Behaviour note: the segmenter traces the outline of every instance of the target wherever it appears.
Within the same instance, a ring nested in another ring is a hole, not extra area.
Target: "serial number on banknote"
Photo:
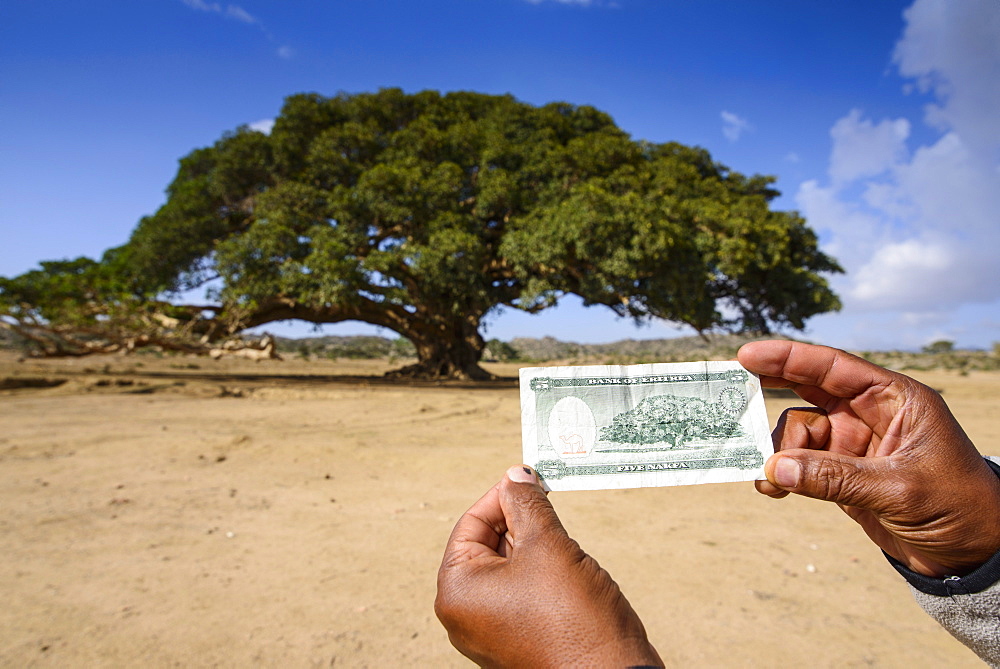
[[[568,366],[520,369],[523,461],[536,469],[547,490],[585,490],[697,484],[763,479],[763,462],[773,451],[759,379],[736,362],[707,361],[682,363],[660,363],[625,366]]]

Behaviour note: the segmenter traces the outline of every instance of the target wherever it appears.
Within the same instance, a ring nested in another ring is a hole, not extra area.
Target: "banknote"
[[[763,463],[773,450],[759,379],[736,362],[706,361],[700,362],[522,368],[519,372],[524,462],[535,468],[546,490],[587,490],[679,485],[763,479]]]

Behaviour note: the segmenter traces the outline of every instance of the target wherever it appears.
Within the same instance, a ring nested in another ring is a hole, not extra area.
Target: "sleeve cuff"
[[[1000,580],[1000,550],[996,553],[979,568],[963,577],[951,576],[944,578],[934,578],[914,572],[897,560],[883,551],[890,564],[898,571],[909,584],[919,591],[931,595],[945,597],[960,594],[969,594],[978,593],[989,588]],[[989,458],[985,458],[986,462],[998,477],[1000,477],[1000,465]]]

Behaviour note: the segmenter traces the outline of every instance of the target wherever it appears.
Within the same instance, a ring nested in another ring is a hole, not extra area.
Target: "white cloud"
[[[245,23],[252,24],[258,23],[258,20],[240,7],[235,5],[228,5],[225,14],[228,17]]]
[[[811,180],[800,185],[796,203],[828,242],[825,246],[849,272],[833,282],[845,302],[844,315],[877,312],[883,328],[891,323],[915,329],[906,335],[909,339],[947,338],[949,318],[961,312],[964,318],[993,322],[1000,303],[1000,217],[1000,99],[1000,16],[994,0],[965,1],[917,0],[905,13],[907,25],[893,55],[900,73],[935,98],[923,121],[940,134],[938,138],[911,149],[911,120],[901,119],[872,120],[853,109],[833,125],[828,186]],[[855,340],[878,336],[861,327]],[[955,320],[951,339],[960,328]]]
[[[275,119],[271,118],[259,120],[248,125],[249,129],[269,135],[275,123]]]
[[[855,300],[873,309],[916,310],[923,309],[930,292],[936,294],[937,300],[951,293],[956,286],[943,284],[938,279],[956,275],[948,270],[954,269],[956,260],[955,253],[946,240],[909,239],[898,242],[890,242],[876,249],[869,261],[856,272],[854,284],[850,294]]]
[[[276,43],[274,36],[268,31],[260,20],[240,6],[233,4],[228,4],[224,6],[220,3],[203,0],[180,0],[183,4],[195,10],[216,14],[224,18],[245,24],[256,26],[270,43]],[[294,56],[294,51],[290,46],[282,45],[276,49],[275,53],[280,58],[287,60]]]
[[[256,24],[260,22],[240,6],[231,4],[227,5],[225,8],[219,3],[202,0],[181,0],[184,4],[196,10],[214,13],[245,23],[252,24]]]
[[[829,172],[834,183],[848,182],[863,177],[870,177],[879,175],[892,167],[905,157],[906,151],[905,143],[909,135],[910,125],[906,119],[885,120],[876,125],[869,121],[861,118],[861,111],[855,108],[845,117],[837,121],[831,129],[830,134],[833,140],[833,151],[831,156]]]
[[[723,122],[722,132],[725,137],[733,142],[737,141],[743,133],[751,128],[748,121],[734,113],[726,111],[722,111],[720,115]]]
[[[920,90],[933,92],[939,101],[927,107],[927,119],[932,125],[957,131],[969,145],[983,145],[995,151],[1000,146],[996,110],[1000,108],[1000,36],[1000,11],[995,0],[918,0],[904,13],[907,23],[903,36],[896,45],[893,58],[903,76],[915,78]]]
[[[222,13],[222,7],[217,3],[208,3],[201,0],[181,0],[186,5],[196,10]]]
[[[824,244],[824,250],[835,256],[844,265],[849,274],[856,266],[852,265],[852,250],[859,248],[874,248],[883,242],[885,237],[879,226],[880,219],[871,212],[841,198],[839,192],[834,188],[821,186],[817,181],[811,180],[801,184],[796,196],[797,205],[804,213],[813,228],[829,237],[829,241]]]

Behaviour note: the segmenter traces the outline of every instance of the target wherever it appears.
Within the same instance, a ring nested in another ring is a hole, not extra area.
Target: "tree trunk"
[[[418,359],[417,363],[389,372],[386,376],[434,379],[490,380],[495,377],[478,365],[485,348],[485,342],[478,332],[478,319],[469,318],[461,321],[445,324],[420,324],[410,331],[400,334],[410,340],[415,346]]]

